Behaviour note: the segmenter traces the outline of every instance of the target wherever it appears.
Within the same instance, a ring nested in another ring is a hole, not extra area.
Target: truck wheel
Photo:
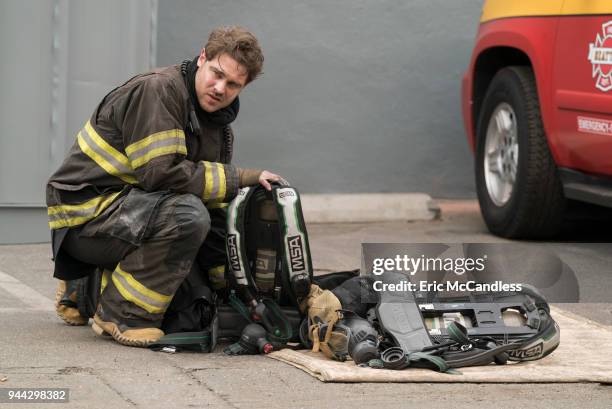
[[[556,166],[549,150],[542,122],[535,80],[532,70],[524,66],[512,66],[500,70],[493,78],[485,96],[477,129],[476,164],[475,168],[477,193],[482,215],[489,230],[494,234],[509,238],[544,238],[554,236],[562,224],[565,201]]]

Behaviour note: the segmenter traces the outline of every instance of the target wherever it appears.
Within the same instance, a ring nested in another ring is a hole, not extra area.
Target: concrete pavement
[[[488,406],[502,408],[535,407],[540,408],[611,408],[612,386],[587,384],[325,384],[290,366],[264,357],[227,357],[220,353],[207,354],[181,353],[172,355],[121,346],[109,340],[96,337],[89,327],[66,327],[54,314],[52,300],[56,284],[51,275],[52,266],[48,244],[0,247],[0,387],[45,387],[70,388],[70,402],[56,406],[80,408],[133,408],[205,407],[218,408],[346,408],[375,406],[382,408],[471,408]],[[440,219],[427,222],[351,224],[310,224],[309,229],[314,265],[317,273],[360,267],[360,242],[498,242],[503,241],[488,234],[474,202],[438,201],[443,213]],[[612,304],[578,305],[563,306],[607,325],[612,325]],[[612,273],[595,270],[589,277],[579,277],[586,289],[612,285]],[[582,233],[581,240],[589,241],[605,233],[596,229]],[[22,408],[40,405],[1,405]]]

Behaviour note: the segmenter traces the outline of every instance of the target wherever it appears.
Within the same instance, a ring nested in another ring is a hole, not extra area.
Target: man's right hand
[[[265,188],[269,191],[271,190],[271,186],[269,182],[271,181],[274,182],[282,182],[286,183],[286,181],[280,176],[264,169],[259,176],[259,183]]]

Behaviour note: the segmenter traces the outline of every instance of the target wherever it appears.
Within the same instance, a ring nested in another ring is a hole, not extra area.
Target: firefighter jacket
[[[195,194],[210,208],[222,207],[236,196],[239,186],[238,169],[230,165],[233,136],[229,126],[200,126],[200,134],[195,134],[189,122],[194,110],[180,67],[175,65],[139,75],[107,94],[80,131],[64,162],[48,181],[46,195],[50,228],[54,237],[53,252],[56,257],[61,241],[56,243],[55,235],[70,228],[80,226],[92,220],[135,187],[146,192],[162,191]]]

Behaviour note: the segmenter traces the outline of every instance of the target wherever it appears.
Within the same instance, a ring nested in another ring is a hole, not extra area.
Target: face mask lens
[[[345,333],[339,332],[333,332],[328,343],[332,351],[333,351],[338,355],[345,355],[348,353],[348,349],[349,337]]]

